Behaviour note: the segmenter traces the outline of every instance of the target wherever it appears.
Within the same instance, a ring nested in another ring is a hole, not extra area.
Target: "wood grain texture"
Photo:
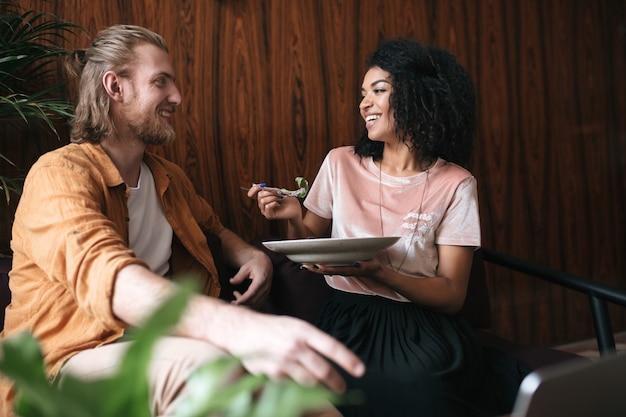
[[[381,39],[400,36],[413,37],[448,49],[459,58],[476,83],[480,107],[478,140],[473,170],[478,180],[484,246],[626,289],[626,116],[626,5],[620,0],[530,0],[518,3],[505,0],[327,0],[232,0],[210,1],[174,0],[119,2],[68,0],[59,1],[23,0],[21,6],[50,11],[86,27],[89,36],[79,36],[74,46],[85,46],[98,30],[115,23],[142,24],[162,34],[168,43],[183,101],[176,115],[177,142],[157,151],[181,165],[228,226],[246,238],[283,232],[281,224],[266,222],[238,187],[256,181],[292,188],[294,177],[302,175],[312,180],[327,151],[333,147],[353,143],[364,127],[357,111],[365,58]],[[495,332],[522,342],[549,344],[589,337],[593,331],[586,298],[582,296],[488,266]],[[615,328],[626,329],[626,311],[611,307]]]

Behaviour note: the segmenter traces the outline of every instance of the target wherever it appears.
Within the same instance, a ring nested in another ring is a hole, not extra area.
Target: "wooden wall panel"
[[[303,2],[297,4],[289,0],[268,1],[267,25],[270,43],[270,50],[268,56],[269,83],[272,90],[271,105],[265,107],[264,115],[271,124],[266,144],[270,153],[270,172],[258,173],[263,176],[256,181],[262,180],[269,184],[283,184],[288,188],[293,188],[295,184],[294,180],[297,175],[312,179],[323,156],[329,147],[328,114],[329,105],[326,94],[330,92],[323,78],[324,47],[322,43],[320,17],[316,2]]]
[[[221,213],[233,213],[229,220],[229,226],[236,230],[246,230],[252,217],[257,214],[239,186],[249,186],[252,181],[258,181],[257,176],[269,171],[271,147],[267,146],[267,140],[272,133],[270,128],[272,84],[267,72],[261,68],[268,68],[267,57],[267,39],[263,21],[258,21],[258,16],[263,14],[260,2],[234,2],[220,10],[219,33],[219,42],[208,47],[218,49],[216,72],[217,77],[213,80],[207,79],[206,84],[214,84],[207,96],[215,95],[217,115],[215,137],[218,147],[222,171],[228,173],[214,189],[220,192],[213,197],[214,202],[220,204]],[[240,209],[233,212],[232,206]]]
[[[479,101],[479,134],[473,171],[478,179],[484,246],[626,289],[626,216],[626,78],[626,7],[623,1],[601,0],[456,1],[452,0],[219,0],[209,1],[174,0],[119,2],[72,0],[53,1],[23,0],[20,5],[53,12],[86,28],[89,33],[71,41],[74,46],[85,46],[98,30],[115,22],[145,25],[161,33],[168,42],[183,100],[176,116],[177,141],[169,147],[155,150],[181,165],[228,226],[247,238],[282,232],[282,225],[265,221],[240,187],[256,180],[291,188],[295,176],[302,175],[312,180],[328,149],[353,143],[363,128],[357,108],[365,58],[381,39],[403,35],[448,48],[458,57],[475,80]],[[593,333],[586,298],[494,267],[488,267],[495,331],[519,341],[548,344],[588,337]],[[615,328],[626,329],[626,311],[611,307]],[[61,144],[52,139],[49,148]],[[1,238],[9,239],[5,227]]]

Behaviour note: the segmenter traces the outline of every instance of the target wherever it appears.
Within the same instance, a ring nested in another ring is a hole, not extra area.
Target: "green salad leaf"
[[[303,177],[296,177],[295,180],[296,183],[299,188],[295,190],[289,190],[284,188],[280,189],[280,192],[285,195],[292,196],[300,198],[304,198],[307,194],[309,189],[309,182]]]

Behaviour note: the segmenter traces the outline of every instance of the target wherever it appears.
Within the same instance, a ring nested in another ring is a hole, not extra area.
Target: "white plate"
[[[264,246],[276,252],[283,253],[292,261],[298,263],[309,263],[333,266],[350,265],[355,261],[371,259],[376,252],[394,244],[400,237],[372,237],[356,238],[318,238],[272,241],[262,242]]]

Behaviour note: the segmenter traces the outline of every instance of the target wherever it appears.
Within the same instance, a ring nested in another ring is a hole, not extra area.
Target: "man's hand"
[[[239,285],[248,280],[252,281],[243,293],[236,291],[233,292],[235,298],[232,303],[238,305],[244,305],[258,310],[263,304],[267,298],[271,288],[273,270],[273,266],[269,258],[263,253],[258,250],[249,261],[243,264],[235,275],[230,280],[231,285]]]
[[[321,383],[339,393],[345,392],[346,387],[345,382],[331,361],[355,377],[361,377],[365,371],[365,366],[356,355],[337,340],[308,323],[292,317],[267,315],[248,310],[236,312],[236,326],[228,337],[222,339],[228,352],[240,358],[248,371],[254,374],[264,374],[273,379],[290,378],[304,385],[310,386]]]
[[[230,283],[234,285],[243,284],[247,279],[251,280],[250,286],[243,294],[237,291],[233,293],[234,297],[233,304],[244,305],[255,308],[259,308],[265,302],[270,290],[273,272],[273,266],[268,256],[264,253],[246,242],[233,232],[228,229],[225,229],[218,235],[221,240],[222,244],[224,259],[227,265],[239,271],[230,279]]]

